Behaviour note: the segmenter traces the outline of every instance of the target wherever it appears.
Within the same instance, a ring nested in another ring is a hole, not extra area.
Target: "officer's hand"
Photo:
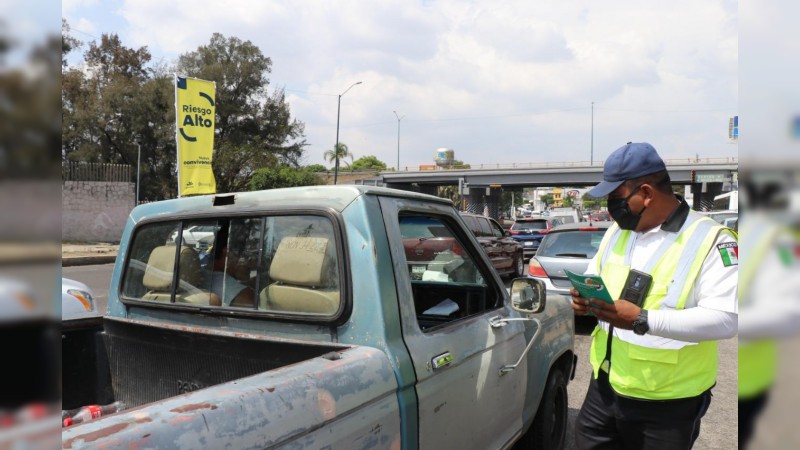
[[[620,329],[632,329],[633,322],[639,315],[641,308],[635,304],[623,299],[618,300],[612,305],[600,300],[592,299],[591,304],[592,310],[599,320],[605,321]]]
[[[572,299],[572,303],[571,305],[576,315],[581,316],[588,314],[589,310],[589,300],[580,296],[579,292],[573,287],[570,292]]]

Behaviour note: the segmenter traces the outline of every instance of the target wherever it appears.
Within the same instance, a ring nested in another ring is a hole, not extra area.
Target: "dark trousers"
[[[639,400],[621,396],[615,393],[608,382],[608,375],[600,370],[600,379],[592,379],[583,405],[576,421],[575,448],[580,450],[591,449],[603,450],[620,449],[663,449],[667,450],[691,449],[700,432],[700,422],[709,407],[711,399],[711,390],[707,391],[699,396],[685,399],[660,401]]]
[[[761,413],[768,400],[768,391],[753,398],[745,400],[740,399],[738,403],[739,418],[738,429],[738,443],[740,449],[746,449],[749,441],[751,438],[755,428],[755,422]]]

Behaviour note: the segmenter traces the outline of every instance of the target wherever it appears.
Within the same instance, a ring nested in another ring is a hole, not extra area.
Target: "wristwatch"
[[[640,313],[637,318],[633,321],[632,326],[634,333],[638,335],[642,335],[646,334],[649,330],[648,319],[648,314],[646,309],[641,309]]]

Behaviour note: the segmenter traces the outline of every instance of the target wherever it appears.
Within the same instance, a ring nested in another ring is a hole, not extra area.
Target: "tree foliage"
[[[55,159],[56,151],[61,142],[60,137],[61,120],[57,104],[59,102],[60,80],[55,75],[60,68],[59,56],[63,54],[63,44],[59,45],[58,36],[52,36],[36,46],[27,53],[21,67],[16,66],[6,67],[0,71],[0,109],[2,116],[0,123],[0,176],[11,178],[20,178],[53,179],[57,174],[58,166]],[[6,55],[22,45],[13,38],[5,34],[2,21],[0,21],[0,65],[5,61]],[[6,214],[15,214],[12,210]]]
[[[249,179],[258,168],[285,165],[298,167],[305,151],[304,124],[292,117],[283,90],[268,90],[271,61],[251,42],[215,33],[207,44],[181,56],[174,67],[171,63],[153,64],[147,47],[127,48],[116,34],[103,34],[98,42],[90,42],[84,56],[85,68],[65,66],[62,72],[62,160],[128,164],[136,166],[139,144],[141,148],[141,198],[151,200],[174,198],[177,194],[176,171],[174,73],[216,82],[216,121],[213,166],[218,192],[247,190]],[[62,64],[66,65],[66,55],[80,44],[68,35],[69,25],[62,20]]]
[[[372,155],[368,155],[370,156],[365,156],[358,159],[353,162],[350,167],[351,169],[356,171],[361,170],[384,170],[388,167],[384,162],[380,160],[376,157]]]
[[[307,168],[299,168],[287,166],[280,166],[276,167],[269,167],[257,169],[248,182],[248,186],[250,190],[261,190],[301,186],[320,185],[325,183],[316,174]]]
[[[305,167],[306,170],[313,172],[325,172],[329,170],[329,169],[324,166],[320,164],[313,164]]]
[[[353,160],[353,155],[351,154],[347,145],[339,141],[338,147],[327,150],[323,155],[326,161],[330,163],[335,163],[338,155],[338,157],[340,168],[343,163],[349,166],[346,159]]]

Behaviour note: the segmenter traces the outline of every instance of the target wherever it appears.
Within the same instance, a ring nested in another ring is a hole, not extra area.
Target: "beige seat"
[[[142,298],[146,300],[165,302],[170,302],[173,278],[174,262],[176,249],[174,245],[165,245],[153,249],[149,257],[143,280],[143,285],[148,291]],[[197,285],[201,275],[199,257],[193,249],[187,246],[182,246],[180,250],[179,269],[180,278],[175,302],[185,302],[199,304],[209,304],[209,293],[200,289]]]
[[[279,244],[270,266],[269,277],[276,282],[269,285],[261,295],[261,304],[262,308],[271,310],[302,313],[333,314],[339,309],[340,297],[338,286],[338,273],[329,237],[285,237]]]

